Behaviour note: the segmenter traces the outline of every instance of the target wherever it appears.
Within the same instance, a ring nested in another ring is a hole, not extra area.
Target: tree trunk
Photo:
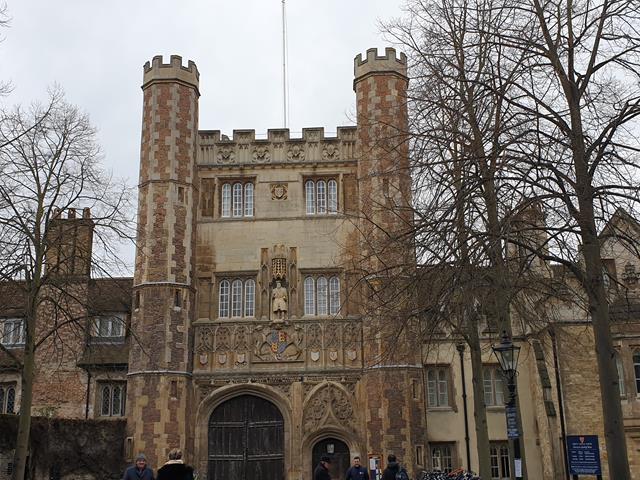
[[[479,462],[479,474],[481,478],[491,479],[490,454],[490,447],[487,421],[486,408],[484,400],[483,375],[481,351],[480,341],[476,322],[470,322],[468,334],[472,368],[472,380],[474,403],[474,413],[478,460]]]
[[[29,444],[31,420],[31,413],[35,358],[35,344],[33,332],[34,328],[27,326],[27,334],[21,381],[21,395],[18,428],[14,458],[14,465],[13,480],[21,480],[25,479],[25,475],[27,460],[29,452]],[[27,320],[27,325],[30,321],[31,320]]]
[[[583,232],[585,265],[587,290],[589,298],[589,309],[593,327],[596,356],[599,374],[599,381],[602,400],[604,431],[608,460],[609,478],[617,480],[630,480],[630,473],[622,409],[618,383],[618,378],[610,329],[610,320],[607,296],[602,279],[603,273],[603,265],[600,252],[599,242],[596,236]],[[595,223],[593,228],[595,232]]]

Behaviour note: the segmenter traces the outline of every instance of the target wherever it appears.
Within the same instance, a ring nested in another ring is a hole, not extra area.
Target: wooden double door
[[[226,401],[217,407],[210,416],[208,443],[208,480],[281,480],[285,479],[284,462],[284,421],[279,409],[272,403],[262,398],[251,395],[242,395]]]

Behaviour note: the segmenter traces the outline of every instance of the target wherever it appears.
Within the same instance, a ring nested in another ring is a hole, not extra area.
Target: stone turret
[[[364,388],[366,392],[366,432],[369,451],[386,455],[393,453],[412,471],[417,471],[416,445],[426,445],[426,428],[423,407],[424,388],[419,343],[407,325],[406,308],[410,300],[405,283],[413,278],[415,263],[413,233],[407,102],[407,60],[404,54],[396,55],[395,49],[387,48],[381,57],[375,49],[368,49],[365,59],[359,54],[354,61],[354,89],[356,93],[357,122],[356,151],[358,162],[358,192],[360,211],[360,265],[365,269],[370,289],[365,295],[364,312],[365,363]]]
[[[198,131],[199,72],[191,60],[185,68],[180,57],[174,55],[166,65],[158,55],[145,64],[142,89],[144,98],[143,109],[136,262],[133,291],[132,342],[130,350],[128,392],[128,429],[133,438],[134,451],[145,451],[152,465],[162,464],[170,448],[180,447],[189,452],[190,423],[187,419],[191,406],[191,364],[189,350],[194,305],[195,231],[198,193],[197,188],[196,154]]]

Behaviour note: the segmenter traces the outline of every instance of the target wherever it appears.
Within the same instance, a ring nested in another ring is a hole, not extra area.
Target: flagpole
[[[282,0],[282,58],[283,92],[283,116],[284,128],[287,128],[287,99],[286,76],[286,35],[285,4],[285,0]]]

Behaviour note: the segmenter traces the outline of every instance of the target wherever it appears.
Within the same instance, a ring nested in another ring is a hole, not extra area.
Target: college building
[[[444,333],[424,340],[405,329],[395,336],[388,320],[366,308],[367,295],[362,293],[363,272],[373,272],[367,280],[393,283],[393,271],[383,274],[385,264],[414,258],[411,241],[396,240],[411,227],[406,57],[389,47],[381,54],[374,48],[355,58],[353,87],[356,95],[357,126],[340,127],[331,136],[322,128],[306,128],[296,138],[286,129],[271,129],[263,139],[252,130],[234,130],[231,136],[199,126],[199,73],[195,63],[172,55],[166,64],[160,56],[144,64],[142,130],[134,278],[90,278],[93,223],[89,209],[59,212],[51,227],[60,242],[47,259],[48,268],[75,293],[65,300],[64,314],[80,319],[43,343],[38,350],[32,414],[54,418],[126,422],[120,442],[123,462],[144,451],[154,469],[163,464],[170,449],[180,447],[203,478],[309,480],[321,455],[331,455],[333,478],[343,478],[352,457],[358,454],[366,465],[384,467],[387,455],[394,452],[413,478],[420,470],[466,468],[478,471],[469,349]],[[587,314],[560,295],[553,303],[556,319],[536,330],[516,332],[521,349],[518,384],[526,468],[529,479],[564,480],[563,439],[568,435],[598,435],[606,478],[606,458],[599,384],[592,332]],[[640,262],[612,235],[602,244],[608,270],[627,443],[634,478],[640,480],[640,319],[637,299]],[[490,344],[500,342],[498,332],[482,330],[484,370],[483,388],[491,446],[492,480],[511,478],[504,404],[507,391]],[[21,316],[25,299],[9,286],[0,305],[0,337],[3,345],[18,355],[24,341]],[[10,414],[19,410],[20,372],[4,353],[0,358],[0,412]],[[549,264],[543,273],[562,290],[572,282],[563,269]],[[610,221],[640,235],[640,226],[621,211]],[[11,450],[0,451],[0,480],[10,467]],[[39,331],[45,332],[52,312],[41,312]],[[391,238],[385,250],[367,251]],[[59,478],[80,478],[63,472]]]

